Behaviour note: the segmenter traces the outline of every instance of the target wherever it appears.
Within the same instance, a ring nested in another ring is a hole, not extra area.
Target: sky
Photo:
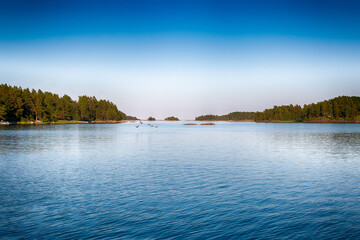
[[[145,119],[150,116],[160,119],[173,115],[185,120],[204,114],[225,114],[236,111],[261,111],[275,105],[306,104],[332,98],[341,95],[360,96],[360,1],[335,0],[283,0],[236,0],[104,0],[100,1],[84,0],[0,0],[0,83],[70,95],[75,101],[79,95],[95,96],[99,99],[107,99],[115,103],[122,112]]]

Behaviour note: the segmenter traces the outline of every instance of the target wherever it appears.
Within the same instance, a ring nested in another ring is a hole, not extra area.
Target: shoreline
[[[253,120],[183,120],[185,121],[189,121],[204,122],[256,122]]]
[[[34,121],[26,122],[12,122],[2,121],[0,126],[17,125],[41,125],[72,124],[110,124],[131,123],[135,122],[131,120],[115,120],[81,121],[76,121],[60,120],[55,122],[32,122]],[[269,120],[260,121],[248,120],[213,120],[210,122],[242,122],[265,123],[307,123],[330,124],[360,124],[360,120],[325,120],[313,119],[315,120],[299,121],[291,121]],[[189,122],[207,122],[209,121],[187,120],[181,120],[179,121],[169,121],[172,122],[184,122],[182,121]]]
[[[265,120],[261,121],[249,120],[210,120],[213,122],[245,122],[264,123],[325,123],[344,124],[348,124],[350,123],[355,124],[359,124],[360,122],[360,120],[321,120],[315,119],[313,120],[301,121],[291,120],[287,121],[275,120]],[[196,121],[195,119],[195,122],[206,122],[206,119],[205,121],[201,120],[202,121]]]
[[[311,120],[309,121],[253,121],[256,123],[310,123],[327,124],[360,124],[360,121],[341,121],[337,120],[323,121],[315,121]]]

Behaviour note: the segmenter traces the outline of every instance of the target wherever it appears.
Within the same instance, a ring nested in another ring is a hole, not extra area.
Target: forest
[[[254,120],[259,122],[264,121],[281,121],[304,122],[354,122],[360,120],[360,97],[340,96],[332,99],[306,105],[302,107],[298,105],[291,105],[275,106],[271,109],[267,109],[262,112],[257,112]]]
[[[195,120],[200,121],[245,121],[247,120],[259,122],[360,122],[360,97],[352,96],[353,97],[345,96],[340,96],[332,99],[306,105],[306,104],[302,107],[299,105],[291,105],[275,106],[271,109],[267,109],[262,112],[235,112],[225,115],[217,116],[219,115],[204,115],[196,117]]]
[[[254,120],[255,118],[255,112],[233,112],[226,115],[219,115],[221,116],[215,115],[211,115],[213,114],[207,115],[202,115],[195,118],[196,121],[237,121]]]
[[[42,91],[31,90],[5,84],[0,84],[0,120],[11,122],[32,122],[36,121],[49,122],[55,122],[61,120],[66,120],[70,121],[74,120],[81,121],[99,121],[114,120],[116,121],[125,119],[126,115],[122,112],[118,110],[117,106],[112,102],[105,100],[97,100],[96,97],[79,96],[78,101],[73,100],[70,96],[66,95],[61,97],[57,94]]]

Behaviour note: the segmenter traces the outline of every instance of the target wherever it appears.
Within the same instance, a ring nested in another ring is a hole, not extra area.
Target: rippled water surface
[[[286,124],[258,123],[218,123],[214,126],[185,126],[180,122],[156,122],[157,128],[143,124],[137,129],[134,124],[73,125],[15,126],[0,126],[0,238],[11,239],[23,238],[34,239],[44,238],[51,239],[119,238],[128,239],[213,239],[223,238],[242,239],[267,239],[271,238],[312,239],[360,238],[360,124]]]

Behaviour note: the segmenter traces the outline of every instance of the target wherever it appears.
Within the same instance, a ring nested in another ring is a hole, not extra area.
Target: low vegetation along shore
[[[137,117],[127,116],[123,112],[119,111],[115,104],[107,100],[97,100],[96,97],[80,96],[77,101],[73,100],[70,96],[66,95],[61,97],[57,94],[46,92],[39,90],[31,90],[5,84],[0,84],[0,125],[15,124],[73,124],[96,123],[121,123],[127,120],[137,120]],[[360,97],[354,96],[340,96],[335,98],[302,106],[298,105],[291,105],[275,106],[271,109],[267,109],[262,112],[233,112],[226,115],[203,115],[195,118],[196,121],[244,121],[267,122],[288,122],[323,123],[360,123]],[[172,116],[165,119],[167,121],[180,121],[177,117]],[[156,121],[155,117],[149,117],[148,121]]]
[[[257,112],[233,112],[226,115],[221,115],[221,116],[209,114],[210,115],[202,115],[195,118],[196,121],[254,121],[256,113]]]

